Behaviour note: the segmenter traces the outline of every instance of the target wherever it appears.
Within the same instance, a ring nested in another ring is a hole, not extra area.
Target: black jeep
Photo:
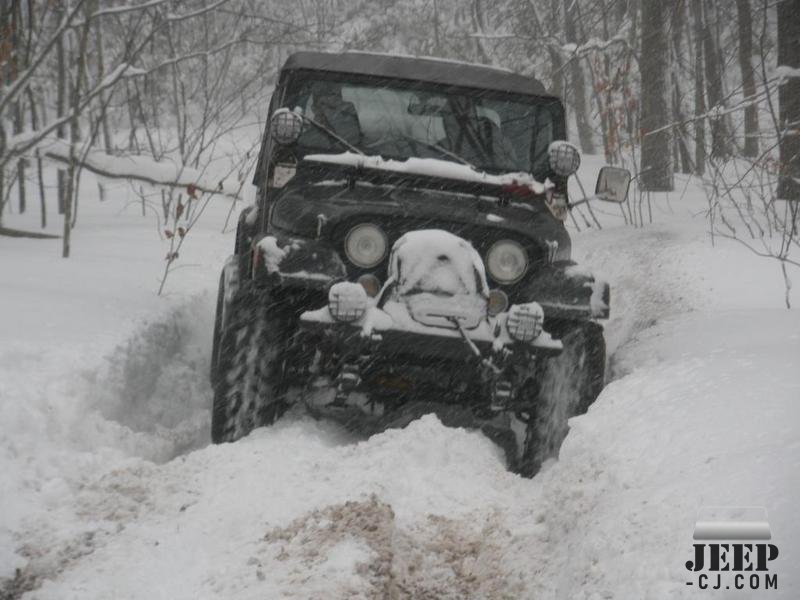
[[[567,143],[563,105],[534,79],[493,68],[432,59],[365,54],[300,52],[289,57],[282,69],[269,109],[270,118],[256,169],[257,202],[240,214],[234,252],[224,267],[220,281],[211,372],[214,395],[211,439],[216,443],[236,440],[258,426],[272,423],[294,404],[303,404],[312,414],[340,420],[366,433],[402,426],[425,413],[436,413],[446,425],[480,428],[506,450],[509,468],[529,476],[561,446],[570,416],[586,411],[603,387],[605,348],[602,327],[594,321],[609,316],[609,287],[570,261],[571,242],[563,223],[568,211],[567,180],[581,162],[577,150]],[[611,201],[624,201],[630,177],[627,171],[607,167],[601,170],[595,197]]]

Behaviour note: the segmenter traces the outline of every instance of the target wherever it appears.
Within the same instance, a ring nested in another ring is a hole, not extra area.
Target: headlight
[[[374,267],[382,261],[386,254],[388,245],[386,234],[378,227],[372,224],[361,224],[352,228],[348,233],[345,240],[345,252],[349,260],[358,267],[365,268]]]
[[[329,304],[329,309],[332,315],[336,320],[341,321],[348,322],[357,320],[365,314],[367,305],[367,293],[361,284],[349,282],[340,282],[331,286],[328,296]]]
[[[542,326],[544,317],[543,310],[537,302],[530,303],[512,306],[508,313],[506,324],[509,333],[514,339],[524,342],[530,342],[537,338],[542,332]]]
[[[495,243],[490,249],[486,258],[486,263],[489,273],[494,280],[502,284],[507,284],[516,282],[523,276],[527,268],[528,262],[527,254],[524,248],[518,243],[512,240],[502,240]]]

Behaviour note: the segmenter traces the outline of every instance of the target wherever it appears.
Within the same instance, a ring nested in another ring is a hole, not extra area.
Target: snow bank
[[[152,215],[143,217],[127,185],[119,182],[106,186],[106,202],[99,202],[91,175],[86,175],[70,260],[60,260],[60,241],[0,238],[0,269],[7,275],[0,298],[0,473],[0,597],[19,567],[23,581],[35,581],[43,573],[57,573],[72,561],[79,560],[116,529],[103,527],[101,514],[141,510],[133,500],[118,505],[105,489],[93,491],[97,480],[113,470],[143,469],[140,457],[158,463],[208,443],[210,390],[206,381],[214,294],[211,290],[232,239],[218,233],[228,211],[224,204],[211,204],[183,246],[181,268],[170,275],[165,298],[155,296],[168,242],[159,240]],[[39,216],[35,205],[19,216],[8,209],[4,219],[8,225],[35,230]],[[61,227],[60,219],[50,219],[51,227]]]
[[[612,380],[588,413],[573,420],[560,456],[531,481],[507,473],[500,450],[479,433],[443,427],[432,415],[366,440],[297,413],[234,444],[202,447],[203,440],[161,445],[167,431],[200,431],[209,391],[204,385],[212,291],[230,241],[200,230],[203,241],[185,249],[201,267],[176,272],[175,295],[164,303],[153,299],[153,267],[163,256],[161,246],[150,247],[150,221],[135,225],[114,220],[119,206],[95,207],[76,239],[74,259],[55,262],[56,242],[0,239],[0,268],[11,274],[0,298],[3,332],[0,366],[0,573],[6,591],[15,568],[21,569],[16,585],[29,599],[361,597],[647,599],[708,597],[686,584],[694,521],[701,506],[764,505],[780,555],[774,566],[780,589],[758,592],[769,598],[796,598],[800,592],[795,558],[800,553],[798,420],[800,324],[796,311],[781,310],[780,277],[743,249],[726,243],[713,250],[705,240],[704,222],[686,216],[701,197],[689,194],[684,204],[656,205],[660,224],[639,229],[611,226],[575,236],[575,258],[612,283],[611,318],[606,326]]]

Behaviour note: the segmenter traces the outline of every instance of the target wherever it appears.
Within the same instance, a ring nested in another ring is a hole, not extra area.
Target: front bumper
[[[519,342],[510,337],[505,327],[506,312],[494,317],[488,317],[474,328],[465,331],[469,343],[455,326],[451,328],[430,326],[415,321],[401,303],[389,301],[382,309],[371,305],[362,318],[350,323],[338,321],[332,316],[328,306],[314,311],[307,311],[300,316],[300,329],[306,332],[318,332],[328,339],[333,339],[339,347],[352,352],[357,348],[368,346],[371,353],[386,356],[413,356],[415,360],[438,359],[462,359],[475,355],[476,348],[484,359],[504,352],[523,350],[534,355],[551,356],[559,354],[563,348],[561,342],[553,339],[544,331],[531,342]]]
[[[413,319],[404,302],[389,300],[379,307],[371,300],[361,317],[351,322],[335,320],[329,305],[314,311],[307,311],[300,316],[297,345],[316,352],[315,366],[308,370],[319,379],[334,384],[325,386],[328,395],[311,394],[306,401],[307,408],[318,415],[331,417],[366,428],[372,422],[387,426],[408,413],[402,406],[418,403],[423,407],[435,402],[461,406],[462,412],[488,426],[502,413],[530,408],[530,398],[525,395],[517,396],[520,380],[538,372],[543,360],[562,351],[562,344],[543,331],[532,341],[524,342],[513,339],[506,328],[507,313],[485,318],[469,329],[453,323],[451,328],[424,324]]]

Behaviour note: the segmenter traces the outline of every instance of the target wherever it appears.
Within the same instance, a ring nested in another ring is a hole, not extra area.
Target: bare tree
[[[570,77],[571,91],[569,95],[574,108],[579,141],[582,150],[587,153],[593,154],[595,150],[592,128],[588,111],[584,74],[582,66],[583,57],[577,54],[570,59]],[[573,0],[564,10],[566,42],[571,43],[578,43],[576,22],[579,17],[579,7],[578,0]]]
[[[671,129],[667,126],[670,122],[670,109],[668,101],[669,45],[666,29],[668,23],[666,6],[659,0],[644,0],[642,4],[642,43],[647,49],[640,60],[642,109],[641,123],[642,137],[640,182],[643,188],[649,191],[671,191],[674,187],[671,157]]]
[[[693,22],[694,44],[694,115],[702,115],[706,113],[704,68],[704,46],[703,42],[705,31],[703,20],[702,0],[690,0]],[[699,118],[694,121],[694,136],[695,140],[694,167],[695,174],[702,176],[705,172],[706,154],[706,144],[705,137],[706,129],[705,118]]]
[[[691,173],[691,160],[687,142],[688,135],[684,124],[685,118],[682,100],[683,96],[683,87],[681,81],[680,72],[686,65],[684,47],[684,34],[687,2],[683,0],[677,0],[673,8],[670,25],[671,35],[672,66],[671,70],[672,100],[672,112],[674,117],[680,124],[674,132],[673,141],[673,161],[677,169],[679,164],[679,172],[686,173]]]
[[[781,78],[769,73],[772,43],[768,39],[767,26],[772,8],[769,0],[764,0],[761,9],[762,30],[759,39],[759,62],[757,70],[760,75],[755,98],[745,99],[740,106],[728,109],[725,114],[746,108],[757,98],[769,117],[770,128],[759,133],[775,141],[754,158],[733,152],[724,162],[712,156],[707,162],[708,174],[704,180],[709,203],[708,216],[712,236],[729,239],[743,245],[757,255],[776,261],[780,268],[784,283],[784,301],[787,308],[791,307],[790,293],[792,285],[789,268],[800,268],[797,256],[800,246],[798,231],[799,185],[796,178],[798,174],[798,145],[791,147],[798,137],[793,129],[800,121],[800,104],[797,100],[797,90],[791,90],[788,97]],[[789,74],[798,74],[800,46],[800,15],[795,2],[778,3],[778,54],[779,72],[788,70]],[[774,97],[777,88],[780,107],[776,104]],[[780,146],[780,161],[777,156],[776,146]],[[790,77],[789,82],[799,80]]]
[[[800,3],[796,0],[783,0],[777,4],[778,32],[778,64],[795,70],[792,76],[782,83],[779,89],[779,132],[781,176],[778,191],[778,197],[797,201],[800,200],[800,69],[800,41]],[[797,215],[797,203],[793,204],[793,210]]]
[[[759,128],[757,106],[755,101],[756,93],[754,70],[752,64],[752,18],[749,0],[736,0],[737,10],[739,59],[742,81],[742,91],[746,105],[744,111],[745,138],[744,143],[744,155],[748,157],[756,157],[758,153]]]
[[[710,119],[712,142],[711,155],[717,158],[725,158],[731,154],[731,138],[726,126],[724,115],[725,106],[722,65],[719,59],[719,39],[713,34],[709,25],[709,13],[713,13],[720,8],[709,1],[705,0],[700,3],[703,24],[702,37],[704,48],[706,86],[709,109],[713,111]]]

